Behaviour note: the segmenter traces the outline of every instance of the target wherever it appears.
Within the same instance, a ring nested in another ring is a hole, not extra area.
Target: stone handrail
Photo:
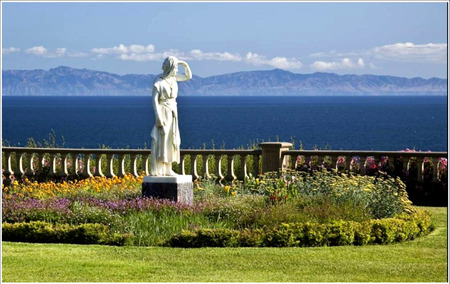
[[[94,176],[104,176],[108,177],[123,176],[128,173],[138,176],[142,173],[149,176],[150,168],[150,158],[151,150],[147,149],[82,149],[60,148],[37,148],[15,147],[1,147],[4,155],[4,160],[2,164],[3,174],[5,178],[4,182],[9,183],[11,175],[20,180],[24,177],[30,178],[42,174],[44,167],[48,168],[47,177],[75,177],[79,179]],[[180,164],[176,172],[180,174],[191,174],[194,180],[203,177],[216,177],[219,184],[223,181],[243,180],[251,173],[256,176],[260,173],[259,164],[261,150],[203,150],[189,149],[180,151]],[[249,164],[248,157],[252,157],[252,166],[249,170],[246,164]],[[221,166],[225,156],[228,165]],[[213,173],[210,169],[211,162],[215,168]],[[190,161],[190,172],[187,172],[188,164]],[[224,167],[226,173],[222,172]]]

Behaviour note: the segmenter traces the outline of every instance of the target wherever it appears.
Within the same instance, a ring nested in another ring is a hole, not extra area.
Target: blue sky
[[[48,69],[63,65],[78,68],[85,68],[121,74],[160,74],[162,59],[169,55],[174,55],[187,61],[195,75],[203,77],[233,72],[279,68],[299,73],[330,72],[340,74],[373,74],[428,78],[433,77],[447,78],[447,2],[420,3],[416,2],[389,3],[385,2],[359,3],[351,2],[333,3],[327,2],[263,3],[157,3],[153,2],[117,3],[62,2],[58,3],[2,2],[2,69]]]

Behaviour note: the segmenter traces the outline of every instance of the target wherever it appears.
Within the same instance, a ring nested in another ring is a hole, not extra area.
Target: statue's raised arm
[[[189,65],[184,61],[179,60],[178,63],[178,64],[183,66],[185,71],[185,73],[183,74],[176,74],[176,80],[179,81],[186,81],[191,79],[192,78],[192,74]]]

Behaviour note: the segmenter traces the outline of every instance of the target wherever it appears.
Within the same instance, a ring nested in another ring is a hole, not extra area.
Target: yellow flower
[[[236,196],[236,192],[234,191],[232,192],[231,193],[231,194],[233,197]]]
[[[256,178],[256,182],[258,186],[260,182],[259,179],[259,178]]]
[[[224,188],[225,192],[229,193],[227,192],[229,192],[231,187],[229,186],[225,186]]]

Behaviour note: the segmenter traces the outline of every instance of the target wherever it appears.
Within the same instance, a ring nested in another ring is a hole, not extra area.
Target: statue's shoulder
[[[164,80],[159,76],[157,76],[154,80],[154,84],[153,82],[154,87],[155,87],[159,88],[164,82]]]

